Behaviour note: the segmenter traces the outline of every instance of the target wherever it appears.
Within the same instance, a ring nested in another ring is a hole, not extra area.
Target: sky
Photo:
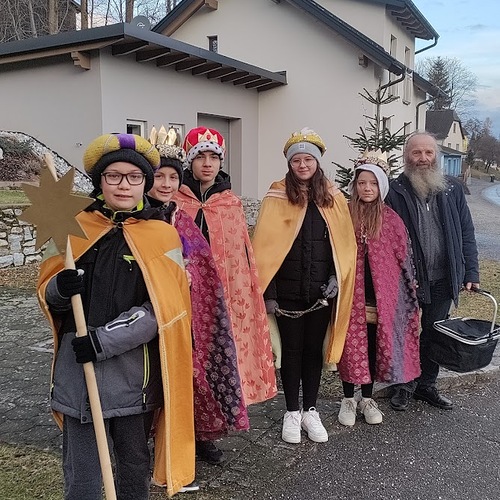
[[[477,76],[478,84],[474,117],[482,121],[488,116],[493,122],[493,135],[500,137],[500,0],[412,0],[416,6],[437,32],[440,36],[436,46],[422,53],[420,57],[433,57],[437,56],[458,58],[464,66]],[[417,50],[429,45],[429,41],[417,40]]]

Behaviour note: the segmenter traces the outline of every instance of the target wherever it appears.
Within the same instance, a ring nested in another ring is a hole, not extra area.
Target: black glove
[[[72,340],[72,344],[76,357],[77,363],[95,362],[97,358],[97,353],[102,353],[102,348],[96,333],[95,331],[91,331],[89,330],[87,335],[80,337],[76,337]]]
[[[331,275],[329,278],[328,283],[324,284],[320,287],[321,292],[322,290],[323,296],[327,299],[332,299],[337,295],[338,291],[338,283],[335,275]]]
[[[73,295],[82,294],[85,290],[83,278],[83,270],[66,269],[58,273],[56,277],[56,283],[57,289],[62,298],[70,299]]]
[[[280,308],[279,307],[277,301],[273,299],[267,299],[269,300],[265,300],[266,313],[269,314],[275,314],[276,309]]]

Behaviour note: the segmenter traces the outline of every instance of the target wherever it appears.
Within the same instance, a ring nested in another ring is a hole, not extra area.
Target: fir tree
[[[387,153],[389,168],[389,177],[395,177],[399,170],[398,161],[401,155],[394,152],[400,150],[404,144],[407,136],[404,132],[404,125],[393,134],[385,125],[384,118],[381,113],[382,106],[393,102],[400,98],[389,93],[389,86],[380,84],[374,93],[369,92],[365,87],[359,95],[375,106],[375,114],[372,116],[363,115],[368,120],[365,128],[361,127],[354,137],[344,135],[350,142],[352,147],[358,151],[360,155],[367,150],[380,150]],[[344,194],[348,194],[346,188],[353,177],[355,159],[350,159],[353,165],[349,167],[345,167],[337,163],[333,162],[337,168],[336,181],[340,187]]]

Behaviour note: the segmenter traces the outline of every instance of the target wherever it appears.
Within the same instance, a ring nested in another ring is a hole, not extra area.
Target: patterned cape
[[[401,219],[391,208],[384,206],[381,234],[378,240],[368,239],[365,245],[358,227],[356,234],[358,246],[354,298],[349,327],[342,357],[338,365],[340,377],[344,381],[356,384],[366,384],[372,382],[369,370],[367,333],[365,303],[365,250],[367,251],[376,299],[378,321],[376,335],[376,381],[388,383],[401,383],[411,381],[420,375],[419,346],[419,333],[420,329],[419,312],[410,243],[407,231]]]
[[[208,243],[197,226],[187,213],[182,210],[177,209],[173,212],[171,222],[178,231],[183,247],[183,254],[191,280],[191,293],[192,315],[195,434],[197,440],[214,440],[226,435],[228,430],[248,430],[249,422],[238,371],[236,348],[231,327],[231,323],[224,296],[224,290]]]
[[[274,397],[277,391],[275,374],[267,316],[262,294],[259,285],[253,250],[250,243],[245,217],[240,199],[229,190],[213,194],[203,204],[186,185],[182,185],[175,198],[176,204],[194,220],[198,211],[202,209],[209,229],[210,245],[224,289],[225,298],[229,308],[233,332],[237,347],[238,365],[246,404],[258,403]]]

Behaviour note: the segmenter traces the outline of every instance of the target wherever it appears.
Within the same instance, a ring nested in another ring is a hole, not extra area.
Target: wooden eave
[[[0,66],[8,64],[17,64],[32,60],[48,59],[57,56],[68,55],[68,59],[86,69],[90,69],[90,58],[86,58],[91,52],[110,47],[113,57],[133,57],[137,63],[154,64],[158,67],[170,67],[178,72],[190,72],[195,77],[203,77],[211,79],[217,79],[222,83],[230,83],[236,86],[243,86],[249,89],[265,90],[287,84],[286,72],[273,72],[206,50],[167,37],[129,24],[120,24],[54,35],[15,42],[0,44]]]

